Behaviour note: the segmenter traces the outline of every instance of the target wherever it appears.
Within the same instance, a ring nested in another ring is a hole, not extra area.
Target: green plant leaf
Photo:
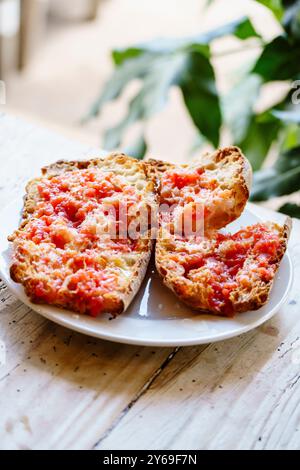
[[[221,116],[219,98],[216,89],[214,71],[208,59],[198,52],[186,53],[179,52],[169,56],[161,55],[152,64],[152,68],[144,79],[142,87],[139,92],[130,102],[127,115],[118,125],[106,132],[103,144],[104,148],[109,149],[119,146],[125,129],[137,121],[149,119],[152,115],[160,111],[167,101],[169,89],[173,85],[177,84],[181,88],[186,106],[194,123],[201,133],[216,147],[219,142],[219,131],[221,123]]]
[[[300,127],[296,124],[291,124],[289,125],[284,127],[282,131],[282,142],[281,144],[283,151],[289,150],[290,148],[298,146],[300,143]]]
[[[262,4],[272,11],[275,16],[279,21],[282,19],[284,12],[281,0],[256,0],[257,2]]]
[[[262,170],[254,174],[253,188],[251,195],[251,200],[265,200],[271,197],[290,194],[300,189],[300,146],[298,146],[280,154],[274,167]]]
[[[295,123],[300,124],[300,106],[298,106],[297,109],[294,109],[289,111],[273,110],[272,112],[273,116],[274,116],[280,120],[289,123]]]
[[[127,128],[136,122],[142,120],[146,120],[163,108],[167,101],[169,91],[170,87],[179,81],[186,64],[187,59],[185,54],[179,53],[171,56],[160,56],[153,62],[151,67],[144,79],[141,89],[129,104],[128,110],[127,114],[123,120],[113,128],[106,131],[103,144],[105,149],[112,149],[120,145],[123,134]]]
[[[121,67],[117,67],[112,76],[105,84],[99,97],[95,101],[91,107],[90,111],[84,119],[87,120],[98,115],[101,111],[104,104],[119,97],[126,85],[134,79],[141,79],[146,75],[151,68],[155,60],[154,56],[147,54],[128,60]]]
[[[280,207],[279,212],[290,216],[291,217],[299,218],[300,220],[300,206],[296,204],[292,203],[286,203]]]
[[[290,80],[296,78],[300,72],[300,49],[299,44],[290,43],[287,37],[283,36],[278,36],[265,47],[261,55],[258,59],[253,69],[253,73],[260,75],[265,81],[286,80]]]
[[[137,121],[149,119],[154,113],[159,112],[166,103],[170,87],[174,85],[180,86],[187,109],[194,123],[203,136],[215,146],[219,144],[219,135],[221,123],[221,115],[219,99],[215,84],[214,70],[209,60],[210,56],[209,43],[214,39],[227,35],[233,34],[242,39],[259,36],[248,19],[244,17],[207,32],[185,38],[167,39],[154,40],[147,43],[123,49],[116,49],[113,53],[113,58],[117,66],[115,72],[92,107],[86,119],[98,115],[105,103],[118,98],[128,83],[135,79],[142,80],[141,89],[130,102],[127,115],[112,129],[105,131],[103,146],[108,149],[120,146],[123,134],[129,126]]]
[[[136,140],[135,142],[134,142],[129,146],[123,149],[124,153],[138,159],[143,159],[147,151],[147,145],[143,134],[140,134]]]
[[[273,142],[277,137],[280,127],[280,123],[275,119],[266,120],[263,115],[254,115],[251,119],[246,135],[243,140],[236,143],[242,150],[249,160],[254,171],[259,170],[267,155]]]
[[[252,24],[250,20],[248,18],[243,21],[241,21],[239,25],[236,26],[235,30],[231,33],[239,39],[244,40],[254,37],[261,38],[260,34],[257,33]]]
[[[227,95],[225,95],[222,101],[222,107],[225,121],[231,132],[234,143],[238,144],[243,141],[246,137],[253,114],[253,108],[258,96],[261,84],[261,79],[258,75],[248,74],[241,79],[239,83],[234,86]]]
[[[171,86],[179,83],[182,79],[182,75],[186,69],[187,65],[187,55],[182,53],[177,53],[170,56],[164,56],[157,58],[150,71],[145,78],[143,85],[138,95],[134,98],[133,103],[141,109],[140,116],[143,119],[147,119],[162,109],[167,101],[169,90]]]
[[[296,147],[290,149],[286,151],[281,153],[279,157],[274,166],[274,167],[278,173],[279,173],[291,170],[296,169],[300,166],[300,146],[296,146]],[[300,185],[300,180],[299,183]]]
[[[129,47],[121,49],[114,49],[111,54],[112,54],[112,58],[115,65],[117,66],[121,65],[126,61],[136,58],[145,52],[137,46],[137,47],[132,46],[134,47]]]
[[[195,125],[202,134],[216,147],[219,145],[219,136],[222,118],[219,99],[215,84],[215,78],[214,71],[208,59],[200,54],[195,53],[191,53],[188,58],[187,65],[179,84],[182,91],[185,104]]]
[[[290,38],[296,41],[300,40],[300,0],[295,0],[293,1],[285,1],[284,4],[286,8],[282,23],[287,33]]]
[[[299,1],[300,0],[281,0],[283,5],[284,9],[286,9],[290,7]]]
[[[160,38],[136,45],[132,47],[114,49],[112,54],[116,65],[120,65],[121,64],[130,58],[134,58],[145,53],[154,54],[169,54],[180,51],[190,51],[195,50],[200,47],[204,49],[200,50],[204,55],[208,50],[206,46],[216,39],[223,37],[223,36],[234,35],[240,39],[245,40],[252,37],[261,38],[254,28],[250,20],[246,17],[243,17],[206,32],[183,38]]]

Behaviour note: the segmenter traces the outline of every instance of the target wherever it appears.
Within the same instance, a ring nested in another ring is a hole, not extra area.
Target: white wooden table
[[[289,246],[295,269],[295,282],[288,302],[274,318],[259,328],[239,337],[219,343],[183,348],[156,348],[129,346],[97,340],[68,330],[46,320],[21,303],[9,292],[4,283],[0,283],[0,340],[5,342],[7,353],[6,364],[0,367],[0,448],[5,449],[259,449],[300,449],[300,221],[295,221]],[[41,166],[61,158],[76,158],[95,154],[93,150],[10,116],[0,115],[0,207],[9,202],[31,176],[37,174]],[[261,208],[261,214],[267,218],[275,215]],[[0,220],[3,228],[6,221]]]

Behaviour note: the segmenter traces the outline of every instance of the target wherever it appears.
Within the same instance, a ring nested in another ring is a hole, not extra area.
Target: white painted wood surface
[[[0,282],[0,340],[5,342],[7,353],[7,364],[0,366],[0,449],[128,449],[132,448],[165,449],[253,449],[300,448],[300,292],[299,288],[300,266],[300,221],[294,221],[290,248],[295,270],[295,282],[288,302],[273,319],[257,329],[234,339],[205,346],[169,349],[126,346],[93,339],[58,326],[42,318],[20,302]],[[97,150],[88,148],[10,116],[0,115],[0,206],[6,205],[42,165],[63,158],[78,158],[97,154]],[[262,218],[275,217],[274,213],[261,209]]]

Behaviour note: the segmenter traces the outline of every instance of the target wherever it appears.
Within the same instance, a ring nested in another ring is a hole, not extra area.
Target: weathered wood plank
[[[295,269],[295,281],[291,292],[289,301],[274,318],[259,328],[237,338],[203,347],[182,348],[146,392],[108,435],[94,447],[98,449],[132,448],[165,449],[274,449],[300,449],[300,374],[299,370],[300,358],[300,318],[299,314],[300,294],[298,286],[300,274],[300,222],[295,220],[290,245],[290,249]],[[261,214],[266,220],[268,213],[261,208]]]
[[[111,343],[87,337],[58,326],[44,319],[16,300],[4,289],[1,293],[1,299],[7,299],[1,306],[0,314],[1,324],[1,338],[5,343],[7,351],[7,364],[0,368],[0,447],[18,449],[23,448],[90,448],[101,435],[105,432],[140,391],[172,350],[135,347]]]

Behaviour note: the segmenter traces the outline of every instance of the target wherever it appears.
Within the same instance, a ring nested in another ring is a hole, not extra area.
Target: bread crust
[[[286,249],[292,225],[291,219],[287,218],[283,226],[271,223],[264,224],[278,233],[280,238],[280,248],[276,254],[276,258],[272,264],[274,268],[274,277],[267,281],[263,281],[249,277],[251,289],[245,289],[240,284],[230,295],[230,300],[232,308],[230,313],[220,310],[212,308],[209,302],[209,290],[206,282],[194,282],[186,278],[181,266],[178,264],[170,263],[169,241],[167,239],[157,244],[155,256],[156,262],[156,267],[163,280],[164,284],[176,294],[179,299],[195,310],[212,313],[218,315],[233,316],[234,314],[252,310],[256,310],[263,306],[269,299],[270,292],[272,288],[276,273]],[[245,263],[250,266],[252,259],[250,254]],[[198,253],[202,253],[199,248]]]
[[[178,242],[162,225],[158,234],[155,252],[156,267],[165,285],[170,289],[185,303],[195,310],[221,315],[229,315],[212,307],[209,300],[209,287],[204,283],[194,281],[186,278],[183,267],[179,263],[173,262],[171,254],[186,249],[183,243]],[[216,151],[212,154],[206,154],[199,160],[205,169],[212,164],[221,167],[221,171],[226,172],[226,165],[230,166],[235,162],[237,166],[235,177],[235,181],[224,181],[231,189],[231,196],[235,202],[234,208],[229,216],[218,219],[216,224],[210,227],[205,236],[208,241],[215,236],[216,230],[222,228],[240,216],[249,197],[252,179],[252,172],[250,164],[237,147],[227,147]],[[239,285],[231,294],[232,314],[258,309],[268,301],[274,278],[265,282],[254,281],[250,291],[243,290]],[[283,227],[272,223],[273,229],[280,234],[280,247],[274,264],[275,274],[285,252],[292,224],[291,219],[287,218]],[[165,171],[173,170],[176,166],[161,162],[149,161],[150,173],[156,177],[156,188],[160,188],[159,181]],[[195,253],[202,254],[201,250],[205,250],[205,244],[200,244]],[[187,168],[188,164],[181,167]]]
[[[268,302],[271,290],[273,286],[275,277],[274,275],[273,279],[268,282],[263,283],[254,285],[250,293],[244,292],[238,289],[232,294],[235,312],[239,313],[251,310],[256,310],[260,308]],[[276,224],[273,224],[280,233],[280,240],[281,248],[277,255],[274,265],[275,267],[275,275],[279,268],[282,259],[286,251],[288,242],[290,235],[292,227],[292,219],[289,217],[287,217],[282,227]]]
[[[252,169],[250,163],[237,146],[230,146],[221,148],[212,153],[206,153],[194,160],[189,164],[177,165],[159,160],[150,159],[146,161],[147,167],[147,174],[154,182],[157,193],[160,194],[160,181],[165,172],[178,169],[201,168],[209,170],[214,169],[219,177],[224,179],[224,185],[230,194],[227,200],[233,203],[233,207],[228,208],[223,200],[215,209],[211,219],[207,218],[208,228],[214,230],[222,228],[239,217],[243,211],[249,198],[252,181]],[[228,171],[231,174],[227,175]]]
[[[105,158],[92,158],[88,160],[80,161],[66,161],[62,160],[41,169],[42,177],[31,180],[26,186],[26,191],[20,226],[8,239],[14,243],[14,251],[16,251],[18,244],[18,232],[23,229],[30,220],[38,202],[40,197],[37,187],[42,178],[51,178],[68,172],[95,167],[99,168],[103,170],[126,176],[127,169],[131,175],[140,174],[144,188],[147,193],[152,195],[153,204],[156,204],[156,199],[154,193],[154,183],[146,176],[146,167],[145,162],[141,162],[124,154],[118,153],[114,153]],[[138,291],[145,275],[150,258],[153,243],[150,230],[143,238],[143,250],[138,253],[131,269],[131,275],[126,288],[121,288],[117,291],[103,294],[103,312],[115,315],[119,314],[125,311]],[[33,303],[45,303],[35,296],[31,288],[30,265],[25,266],[16,257],[10,268],[10,273],[11,277],[14,281],[23,285],[26,293]],[[56,301],[50,303],[56,306],[75,311],[77,310],[72,301],[68,303]]]
[[[230,194],[229,198],[233,205],[229,208],[220,206],[218,216],[210,220],[206,235],[207,239],[214,236],[215,231],[225,226],[240,216],[248,199],[252,180],[252,173],[250,164],[237,147],[227,147],[217,150],[211,154],[206,154],[189,165],[178,166],[171,163],[153,159],[141,162],[123,154],[115,153],[105,158],[93,158],[83,161],[59,161],[42,169],[42,176],[32,180],[27,184],[21,223],[19,229],[8,238],[14,245],[14,249],[18,244],[18,232],[25,227],[33,215],[40,197],[38,189],[38,185],[42,178],[49,178],[73,171],[96,167],[100,169],[122,175],[128,171],[130,175],[140,174],[145,194],[152,194],[152,205],[157,207],[160,199],[161,187],[160,180],[166,172],[178,169],[199,168],[214,170],[220,179],[217,184],[223,184]],[[183,301],[193,309],[208,312],[219,315],[225,313],[211,307],[208,301],[208,289],[206,285],[192,281],[184,277],[181,264],[172,263],[170,256],[170,243],[177,249],[176,242],[164,227],[159,227],[155,252],[156,267],[162,278],[165,285],[169,288]],[[103,311],[115,315],[119,314],[125,311],[138,291],[145,275],[150,258],[153,244],[153,231],[148,232],[144,241],[144,248],[138,255],[131,267],[131,275],[125,288],[103,294]],[[240,286],[231,292],[230,297],[233,308],[233,313],[239,313],[250,310],[255,310],[267,303],[274,279],[259,283],[253,283],[251,290],[243,290]],[[18,259],[14,259],[10,269],[11,278],[24,286],[26,293],[35,304],[41,302],[31,288],[30,266],[23,263]],[[280,234],[280,249],[274,262],[274,268],[276,273],[286,249],[292,223],[288,217],[283,227],[273,223],[272,228]],[[51,302],[55,306],[77,311],[71,299],[69,303]],[[199,253],[206,248],[197,248]],[[246,263],[251,261],[250,256]]]

